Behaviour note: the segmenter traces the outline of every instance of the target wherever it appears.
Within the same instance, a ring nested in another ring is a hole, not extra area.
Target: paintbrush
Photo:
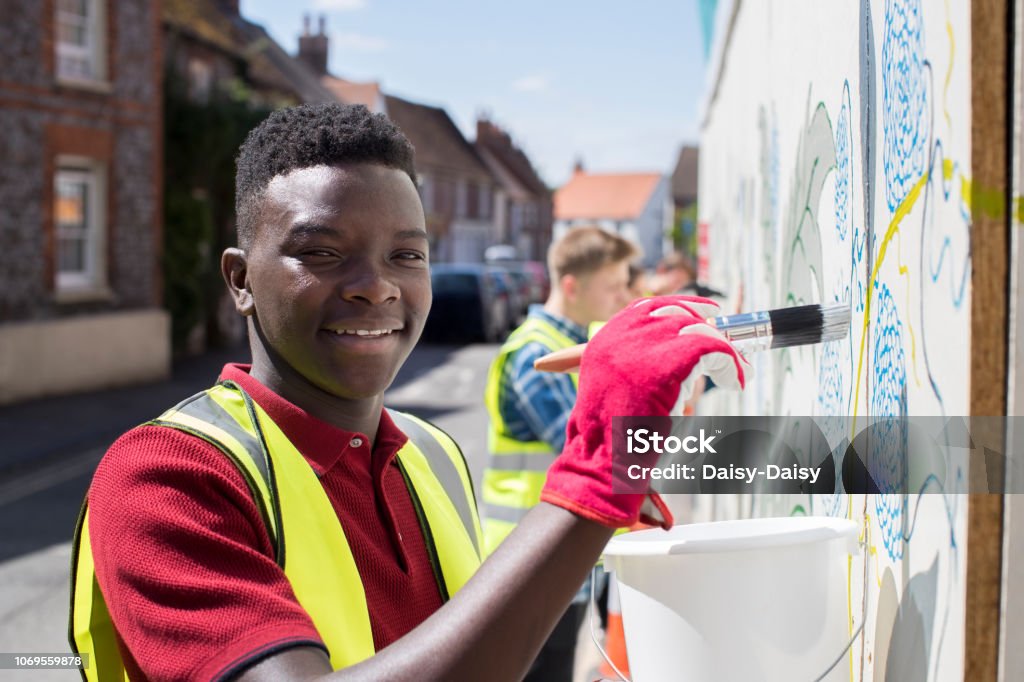
[[[708,318],[707,323],[722,332],[738,350],[745,353],[764,350],[827,342],[841,339],[848,334],[850,326],[850,311],[847,302],[827,305],[815,304],[748,313]],[[571,372],[578,369],[586,343],[554,352],[534,361],[534,368],[541,371],[562,372]]]

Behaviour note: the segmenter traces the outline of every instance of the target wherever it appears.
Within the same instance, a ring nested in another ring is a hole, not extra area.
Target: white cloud
[[[549,85],[549,80],[546,76],[540,75],[529,75],[520,78],[512,83],[512,88],[517,91],[524,92],[537,92],[546,90]]]
[[[391,47],[388,41],[382,38],[360,34],[354,32],[336,33],[331,40],[332,47],[336,47],[359,52],[381,52]]]
[[[316,9],[326,10],[347,11],[353,11],[365,8],[366,4],[366,0],[315,0],[314,5]]]

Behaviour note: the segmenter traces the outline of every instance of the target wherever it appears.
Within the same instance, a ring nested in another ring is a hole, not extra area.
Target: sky
[[[555,188],[568,180],[577,157],[591,172],[673,171],[680,145],[698,142],[699,106],[705,85],[705,61],[696,0],[520,0],[499,3],[464,0],[434,0],[427,2],[388,0],[241,0],[242,15],[264,26],[289,53],[296,53],[304,14],[311,14],[314,33],[320,13],[325,15],[330,47],[328,69],[332,74],[355,81],[378,80],[385,93],[444,108],[471,142],[475,135],[476,117],[482,112],[510,134],[548,184]]]

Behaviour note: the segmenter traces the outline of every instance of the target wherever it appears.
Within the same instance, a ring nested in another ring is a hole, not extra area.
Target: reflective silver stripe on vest
[[[398,428],[406,434],[412,442],[423,454],[432,472],[446,492],[457,512],[478,555],[481,554],[469,501],[459,472],[441,443],[422,426],[407,415],[388,409],[388,413]]]
[[[522,519],[531,510],[528,508],[512,507],[485,502],[483,505],[483,516],[488,520],[495,520],[518,524]]]
[[[546,472],[558,455],[551,453],[502,453],[498,454],[492,453],[489,459],[487,468],[502,471],[519,471]]]
[[[227,433],[238,441],[246,451],[262,476],[264,482],[269,488],[270,484],[269,468],[266,458],[267,456],[258,439],[246,432],[226,410],[208,395],[204,392],[186,401],[174,409],[179,412],[213,425]]]

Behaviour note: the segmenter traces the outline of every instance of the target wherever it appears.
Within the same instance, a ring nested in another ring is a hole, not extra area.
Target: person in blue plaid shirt
[[[531,306],[527,319],[509,336],[491,367],[485,396],[490,419],[489,437],[490,457],[482,485],[484,536],[488,551],[494,550],[532,506],[538,504],[548,466],[562,450],[566,440],[566,424],[577,395],[576,375],[535,371],[533,361],[549,353],[587,341],[589,328],[593,323],[606,321],[632,299],[629,290],[629,263],[640,254],[631,242],[596,227],[578,227],[571,229],[548,249],[548,266],[552,283],[551,292],[545,304]],[[531,682],[571,680],[577,631],[586,607],[583,590],[552,633],[525,679]]]

